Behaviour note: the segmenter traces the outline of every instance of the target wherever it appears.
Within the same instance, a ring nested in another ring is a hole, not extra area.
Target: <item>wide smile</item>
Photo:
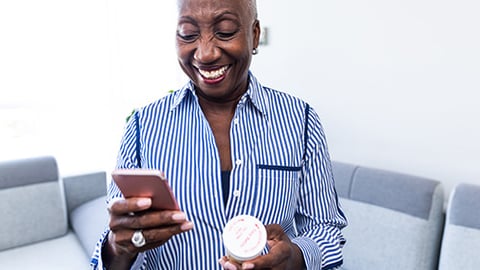
[[[214,70],[206,70],[198,68],[198,71],[205,81],[209,83],[213,83],[221,81],[224,77],[229,67],[228,65],[227,65]]]

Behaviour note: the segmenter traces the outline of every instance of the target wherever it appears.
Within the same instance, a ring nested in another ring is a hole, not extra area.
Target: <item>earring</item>
[[[258,49],[256,48],[255,47],[252,51],[253,56],[254,55],[258,54]]]

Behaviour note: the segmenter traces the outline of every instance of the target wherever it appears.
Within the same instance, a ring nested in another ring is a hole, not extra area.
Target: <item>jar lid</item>
[[[252,259],[261,254],[265,247],[267,240],[267,235],[265,227],[257,218],[247,215],[239,215],[230,220],[225,226],[223,234],[223,240],[229,256],[240,262]]]

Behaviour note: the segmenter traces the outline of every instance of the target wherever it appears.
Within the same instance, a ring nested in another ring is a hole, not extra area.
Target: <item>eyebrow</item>
[[[215,20],[219,20],[222,17],[226,15],[231,15],[235,17],[235,18],[239,18],[238,14],[236,13],[231,12],[229,11],[225,11],[219,14],[214,17]]]
[[[181,16],[180,18],[179,16],[178,23],[190,23],[196,26],[198,26],[198,23],[197,22],[193,17],[189,16]]]

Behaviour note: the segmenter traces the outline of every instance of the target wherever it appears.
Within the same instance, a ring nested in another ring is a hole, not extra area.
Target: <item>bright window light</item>
[[[52,155],[56,157],[62,173],[67,174],[96,169],[111,170],[116,162],[117,151],[127,115],[134,109],[162,97],[171,89],[178,89],[185,81],[176,59],[174,39],[176,16],[175,1],[154,1],[94,0],[74,1],[52,0],[38,1],[30,0],[0,1],[0,159],[5,160],[42,155]]]

